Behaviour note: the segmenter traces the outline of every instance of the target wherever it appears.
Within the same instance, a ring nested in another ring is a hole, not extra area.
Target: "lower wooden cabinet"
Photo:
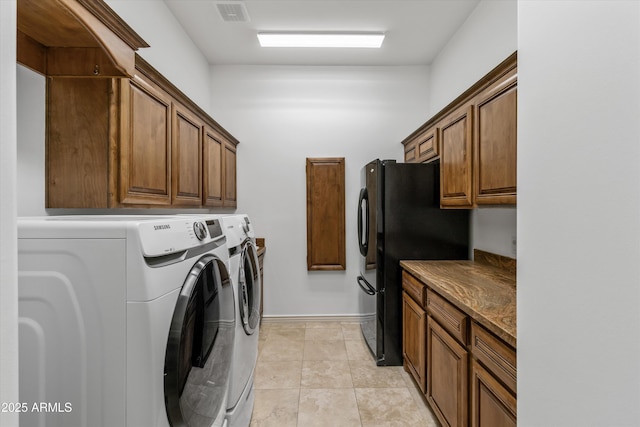
[[[421,389],[434,413],[443,427],[515,427],[517,422],[516,402],[517,398],[517,386],[516,349],[483,326],[451,301],[433,290],[424,282],[403,270],[402,274],[403,296],[402,300],[403,330],[403,365]]]
[[[472,359],[471,376],[471,427],[516,427],[517,423],[516,399],[505,386],[504,386],[487,370],[477,361]]]
[[[427,399],[442,425],[448,427],[464,427],[468,425],[468,372],[469,354],[466,348],[458,342],[429,315],[427,323]]]
[[[412,374],[423,393],[426,392],[426,332],[427,318],[426,311],[419,305],[405,292],[403,292],[403,356],[404,360],[403,364],[405,369]]]

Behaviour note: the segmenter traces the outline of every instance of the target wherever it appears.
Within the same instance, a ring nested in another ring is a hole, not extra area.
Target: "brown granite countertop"
[[[406,270],[468,315],[474,320],[516,348],[516,288],[515,267],[512,271],[479,261],[401,261],[400,265]]]

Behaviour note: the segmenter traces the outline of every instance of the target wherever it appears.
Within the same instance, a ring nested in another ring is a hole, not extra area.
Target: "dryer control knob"
[[[195,222],[193,226],[194,232],[197,239],[201,241],[202,240],[207,237],[207,230],[205,225],[201,222]]]

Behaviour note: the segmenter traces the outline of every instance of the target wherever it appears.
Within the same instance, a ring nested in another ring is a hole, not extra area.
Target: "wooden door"
[[[516,204],[516,190],[517,136],[517,70],[514,69],[502,79],[479,95],[475,110],[476,127],[474,135],[474,154],[475,196],[477,204]]]
[[[463,106],[443,121],[440,132],[441,151],[440,155],[441,161],[441,207],[452,207],[469,208],[473,206],[472,187],[472,168],[473,158],[472,154],[473,144],[473,129],[472,122],[473,111],[472,106]]]
[[[475,359],[472,361],[471,386],[471,427],[516,427],[517,423],[517,413],[516,398],[494,377]]]
[[[200,119],[184,107],[178,104],[173,104],[172,127],[173,131],[172,140],[172,172],[171,176],[172,186],[172,205],[178,205],[199,206],[202,202],[202,168],[203,124]]]
[[[121,139],[120,154],[120,203],[127,204],[166,205],[171,204],[171,97],[153,84],[136,75],[133,79],[122,79]]]
[[[427,326],[427,399],[442,425],[446,427],[466,427],[468,423],[468,351],[444,330],[432,317],[428,315]]]
[[[427,318],[425,310],[421,307],[405,292],[403,292],[403,348],[404,366],[407,371],[411,373],[422,391],[426,393],[426,328]]]
[[[207,126],[205,129],[203,144],[203,204],[207,206],[223,206],[224,200],[223,190],[224,174],[223,176],[224,167],[223,163],[224,145],[222,138],[217,132]]]
[[[307,209],[307,270],[346,270],[345,233],[345,158],[306,158]]]
[[[236,146],[225,140],[223,161],[224,163],[224,199],[223,206],[228,207],[237,207],[237,195],[236,172]]]

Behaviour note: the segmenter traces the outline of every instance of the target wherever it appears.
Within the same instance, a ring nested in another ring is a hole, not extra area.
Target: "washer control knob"
[[[201,241],[207,237],[207,230],[205,225],[201,222],[195,222],[193,226],[194,232],[197,239]]]

